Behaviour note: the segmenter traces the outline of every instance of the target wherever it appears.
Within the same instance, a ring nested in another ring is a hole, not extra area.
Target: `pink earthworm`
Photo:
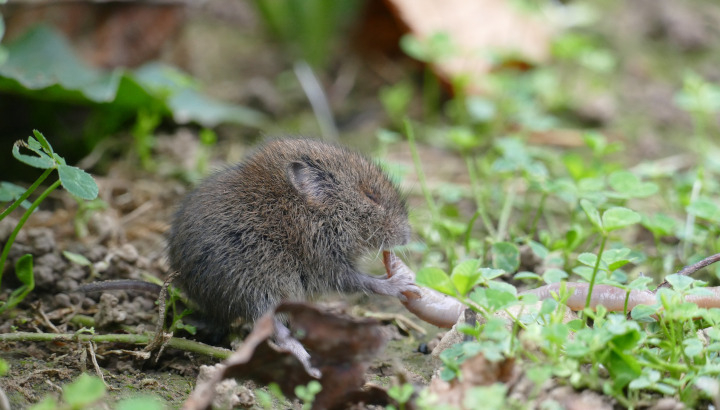
[[[419,286],[420,291],[419,295],[407,291],[403,294],[408,298],[403,303],[406,308],[421,319],[439,327],[450,328],[455,324],[466,306],[454,298],[431,289]],[[590,301],[590,307],[595,308],[600,305],[611,311],[624,311],[627,293],[624,289],[608,285],[598,284],[593,287],[593,294]],[[569,308],[576,311],[584,309],[589,285],[588,283],[572,282],[566,282],[564,285],[571,293],[566,303]],[[388,277],[395,275],[405,275],[410,277],[414,280],[415,274],[402,260],[390,252],[384,251],[383,258]],[[685,300],[696,304],[702,308],[720,307],[720,287],[708,287],[709,295],[686,295]],[[628,312],[638,305],[653,305],[656,301],[656,294],[651,291],[631,290],[628,300],[627,308]],[[541,300],[552,298],[554,294],[560,294],[561,283],[555,283],[519,293],[522,295],[535,295]]]

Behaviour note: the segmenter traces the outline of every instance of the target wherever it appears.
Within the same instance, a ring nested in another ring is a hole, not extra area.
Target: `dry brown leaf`
[[[322,311],[309,303],[289,302],[280,305],[275,312],[271,312],[256,322],[254,329],[237,351],[224,362],[225,368],[217,372],[205,382],[198,385],[184,405],[184,409],[207,409],[215,394],[214,386],[226,378],[250,379],[263,384],[275,382],[287,397],[295,397],[294,388],[299,385],[306,385],[313,379],[300,361],[291,353],[277,350],[268,343],[274,331],[273,321],[275,313],[285,314],[291,318],[291,329],[311,354],[311,364],[322,372],[321,383],[322,389],[313,402],[313,408],[346,408],[349,403],[359,403],[383,405],[389,404],[390,400],[385,391],[379,388],[364,389],[364,376],[370,360],[384,347],[386,340],[377,321],[370,319],[356,319]]]
[[[387,0],[388,4],[395,9],[397,15],[413,34],[422,39],[426,39],[438,33],[447,33],[456,48],[456,54],[434,65],[433,68],[439,77],[447,81],[462,76],[467,76],[470,80],[467,92],[481,92],[482,75],[495,68],[491,53],[499,51],[503,53],[516,55],[527,62],[542,62],[548,58],[550,42],[553,29],[548,19],[544,19],[540,12],[520,10],[512,1],[502,0]]]

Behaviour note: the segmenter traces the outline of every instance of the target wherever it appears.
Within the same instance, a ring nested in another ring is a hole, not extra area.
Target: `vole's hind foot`
[[[292,337],[288,328],[278,320],[275,320],[275,342],[278,347],[291,353],[300,361],[307,372],[313,377],[318,379],[321,378],[322,374],[319,369],[313,367],[310,363],[310,355],[298,340]]]

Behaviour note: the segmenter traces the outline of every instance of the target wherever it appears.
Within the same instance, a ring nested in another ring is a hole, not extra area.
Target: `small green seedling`
[[[21,193],[12,184],[4,183],[3,188],[10,187],[10,191],[6,190],[0,194],[0,198],[6,198],[9,194],[15,201],[0,214],[0,221],[28,200],[30,196],[55,169],[58,173],[58,180],[45,189],[27,208],[7,240],[0,256],[0,282],[10,250],[19,232],[33,212],[48,195],[61,185],[72,195],[85,200],[94,200],[98,194],[98,187],[91,175],[81,169],[67,165],[64,159],[54,152],[50,144],[39,131],[33,130],[35,138],[30,136],[27,141],[17,141],[13,147],[12,154],[18,160],[28,165],[45,170],[42,174],[31,186]],[[28,254],[20,258],[16,264],[16,274],[23,285],[12,293],[8,300],[0,305],[0,313],[16,305],[33,289],[34,285],[32,270],[32,256]],[[36,155],[29,155],[21,152],[20,147],[31,151]]]

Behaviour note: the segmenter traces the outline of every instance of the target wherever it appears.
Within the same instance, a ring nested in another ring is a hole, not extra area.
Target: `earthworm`
[[[421,319],[439,327],[450,328],[455,324],[466,307],[456,299],[431,289],[419,286],[420,295],[409,292],[403,294],[408,298],[403,304],[411,312]],[[610,311],[624,311],[627,293],[625,289],[603,284],[596,284],[593,289],[593,294],[590,300],[590,307],[594,308],[601,305]],[[589,283],[571,282],[566,282],[564,286],[572,292],[565,304],[572,310],[578,311],[584,309]],[[383,259],[388,277],[395,275],[405,275],[410,277],[414,280],[415,274],[401,259],[386,250],[383,254]],[[712,295],[686,295],[685,301],[697,304],[701,308],[720,307],[720,287],[709,287],[705,289]],[[647,290],[631,290],[628,300],[627,308],[628,312],[638,305],[652,305],[657,301],[655,292]],[[551,298],[560,292],[561,283],[555,283],[519,293],[522,295],[534,294],[541,300]],[[702,267],[707,265],[695,264]]]
[[[454,298],[429,288],[419,286],[419,295],[412,292],[402,292],[407,299],[401,302],[407,309],[421,319],[438,327],[450,328],[455,324],[462,313],[466,308],[466,306]],[[383,259],[388,277],[399,275],[409,276],[414,283],[415,278],[415,274],[402,260],[392,253],[388,251],[383,251]]]

